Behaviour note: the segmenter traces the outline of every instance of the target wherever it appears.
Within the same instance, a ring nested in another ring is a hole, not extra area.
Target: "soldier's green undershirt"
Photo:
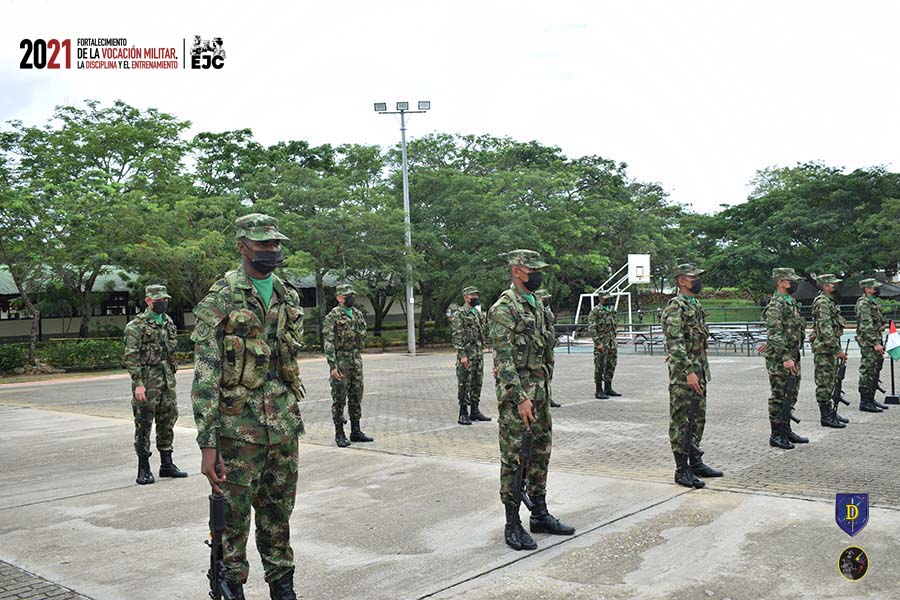
[[[520,288],[519,293],[533,308],[536,307],[536,301],[535,297],[533,293],[530,294],[523,292]]]
[[[263,301],[265,308],[268,308],[273,292],[273,278],[271,274],[265,279],[257,279],[250,277],[255,289]]]
[[[689,296],[681,293],[681,297],[685,299],[688,302],[692,304],[696,303],[699,301],[697,297],[693,296]]]
[[[150,315],[157,324],[162,325],[164,317],[164,315],[155,313],[153,310],[148,310],[148,311]]]
[[[353,314],[353,308],[349,308],[341,306],[342,310],[349,316],[352,318]]]
[[[789,304],[791,304],[795,302],[795,301],[790,295],[781,293],[776,291],[775,293],[776,295],[781,297]]]

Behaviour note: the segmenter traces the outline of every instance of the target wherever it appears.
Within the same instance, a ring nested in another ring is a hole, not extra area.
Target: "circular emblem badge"
[[[854,546],[850,546],[842,551],[838,563],[838,567],[843,577],[849,580],[854,581],[862,579],[866,574],[869,567],[869,563],[867,555],[860,547]]]

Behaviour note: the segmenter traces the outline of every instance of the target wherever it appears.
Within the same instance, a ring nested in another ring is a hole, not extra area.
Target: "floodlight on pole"
[[[430,101],[418,101],[418,110],[410,111],[408,102],[396,102],[396,111],[387,111],[387,103],[375,103],[375,111],[381,114],[399,114],[401,119],[401,140],[405,237],[405,245],[407,252],[406,302],[408,353],[414,357],[416,353],[415,315],[414,307],[413,278],[411,256],[412,252],[408,168],[406,133],[406,115],[410,113],[423,113],[430,110]]]

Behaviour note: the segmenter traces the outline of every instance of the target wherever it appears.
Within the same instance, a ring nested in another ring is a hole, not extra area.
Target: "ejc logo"
[[[200,35],[194,35],[190,52],[191,56],[191,69],[219,69],[223,68],[226,55],[223,45],[223,39],[220,37],[215,37],[210,40],[202,40]]]
[[[866,526],[869,517],[868,498],[868,494],[836,494],[836,501],[835,518],[839,527],[850,536],[854,536]]]

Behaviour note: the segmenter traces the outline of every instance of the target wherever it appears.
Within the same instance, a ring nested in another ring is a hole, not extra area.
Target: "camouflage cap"
[[[552,296],[546,289],[542,288],[540,289],[533,293],[541,300],[552,298]]]
[[[539,253],[535,251],[524,249],[519,249],[506,252],[507,261],[509,266],[521,265],[531,269],[542,269],[548,266],[548,263],[543,262]]]
[[[476,286],[468,286],[462,289],[462,295],[472,295],[479,294],[479,292]]]
[[[842,282],[842,279],[837,278],[834,274],[823,274],[819,275],[814,276],[817,285],[832,284],[837,284]]]
[[[256,213],[240,216],[235,220],[236,234],[236,238],[246,237],[248,239],[255,241],[265,241],[274,239],[281,240],[289,240],[289,238],[281,233],[277,230],[278,222],[276,218],[264,214]]]
[[[695,264],[691,263],[684,263],[676,266],[674,270],[674,277],[683,276],[699,276],[706,272],[705,270],[698,268]]]
[[[352,284],[341,284],[337,286],[336,295],[344,295],[342,296],[351,295],[355,294]]]
[[[801,279],[795,272],[793,268],[781,267],[779,268],[774,268],[772,271],[772,276],[773,280],[787,279],[793,281],[798,281]]]
[[[155,300],[170,299],[171,297],[167,292],[166,286],[157,284],[153,285],[146,286],[145,291],[145,297]]]
[[[607,291],[603,291],[605,292],[601,292],[598,294],[600,298],[605,300],[614,298],[613,294]]]
[[[866,278],[858,282],[860,288],[865,288],[869,287],[874,288],[881,287],[883,284],[874,278]]]

